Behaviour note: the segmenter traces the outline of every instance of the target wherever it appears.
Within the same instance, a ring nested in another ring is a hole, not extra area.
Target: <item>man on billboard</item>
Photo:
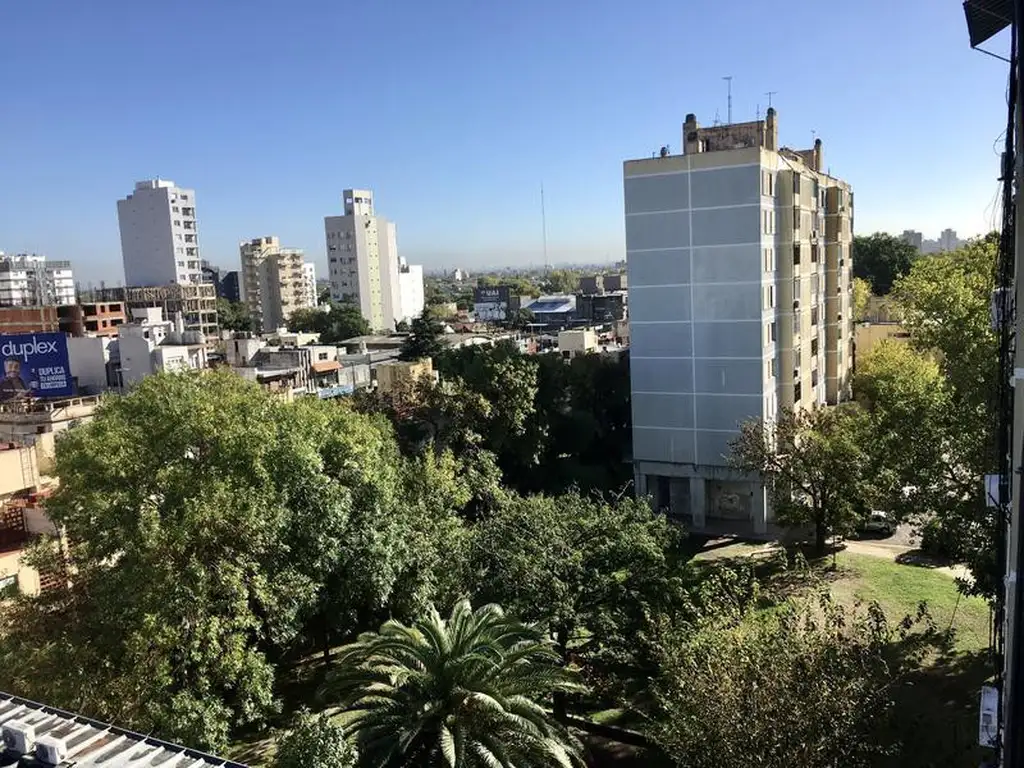
[[[4,375],[0,383],[0,400],[7,400],[26,397],[30,390],[29,385],[22,376],[21,367],[21,361],[16,358],[6,358],[4,362]]]

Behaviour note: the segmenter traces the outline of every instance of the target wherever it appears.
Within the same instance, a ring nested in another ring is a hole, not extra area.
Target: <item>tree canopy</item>
[[[274,762],[275,768],[355,768],[357,761],[357,754],[355,749],[347,740],[343,729],[324,714],[316,715],[303,714],[298,720],[297,724],[279,741]]]
[[[854,278],[866,279],[874,295],[883,296],[889,293],[895,281],[907,273],[920,254],[914,246],[890,234],[880,232],[867,236],[855,236],[852,249],[852,266]]]
[[[439,559],[458,549],[458,521],[447,507],[456,469],[450,461],[407,467],[385,420],[311,398],[284,404],[231,372],[148,376],[130,395],[105,400],[93,421],[69,433],[59,442],[56,463],[61,483],[46,509],[64,535],[60,542],[40,542],[28,559],[48,571],[74,574],[66,586],[3,605],[0,685],[49,703],[196,745],[221,748],[233,728],[262,722],[276,710],[273,659],[292,648],[345,635],[386,615],[416,615],[438,592],[450,593]]]
[[[332,302],[316,308],[303,308],[294,311],[288,319],[288,329],[292,332],[307,332],[320,334],[320,342],[327,344],[334,343],[370,333],[370,327],[357,306],[349,303]]]
[[[408,361],[437,358],[446,348],[443,340],[444,328],[442,321],[429,310],[425,310],[419,317],[414,318],[410,325],[410,332],[402,345],[399,355],[399,360]]]
[[[790,526],[813,526],[816,553],[824,554],[828,536],[847,533],[866,510],[865,505],[871,497],[870,485],[865,471],[867,456],[863,448],[864,420],[856,407],[820,407],[807,410],[784,409],[776,421],[765,424],[758,420],[743,424],[740,435],[733,444],[731,460],[738,468],[760,474],[769,485],[777,521]]]
[[[238,302],[232,302],[223,298],[218,298],[216,302],[218,317],[218,324],[222,329],[240,332],[256,332],[255,323],[246,304]]]
[[[581,744],[542,705],[554,693],[579,689],[573,674],[559,665],[559,660],[542,631],[507,617],[498,605],[486,605],[473,611],[468,600],[459,601],[445,620],[433,609],[411,627],[392,620],[382,626],[379,633],[367,633],[340,652],[338,668],[324,687],[325,695],[344,709],[364,763],[373,766],[409,765],[457,768],[488,768],[495,766],[530,768],[569,768],[583,765]]]

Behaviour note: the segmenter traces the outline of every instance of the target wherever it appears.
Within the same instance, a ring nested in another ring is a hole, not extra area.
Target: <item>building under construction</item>
[[[209,340],[216,338],[219,329],[216,305],[216,294],[215,285],[201,283],[188,285],[172,284],[157,286],[102,288],[91,293],[90,301],[108,302],[123,301],[129,314],[132,309],[158,307],[162,309],[166,319],[173,319],[180,314],[186,331],[199,331]]]

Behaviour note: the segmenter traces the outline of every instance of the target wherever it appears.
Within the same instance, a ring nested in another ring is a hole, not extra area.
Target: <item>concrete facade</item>
[[[325,232],[332,299],[356,304],[374,331],[393,331],[397,321],[410,318],[418,303],[416,314],[422,311],[422,268],[409,266],[399,259],[395,224],[375,213],[372,190],[349,189],[344,191],[344,216],[325,216]],[[403,306],[403,295],[407,297],[410,306],[407,311]]]
[[[173,283],[188,285],[201,283],[203,278],[198,238],[194,190],[177,187],[172,181],[157,179],[137,182],[134,191],[117,205],[126,286],[159,286]]]
[[[779,147],[776,114],[770,109],[765,120],[702,129],[691,114],[684,125],[685,154],[630,161],[623,166],[630,322],[633,447],[637,491],[697,529],[768,534],[773,515],[760,479],[742,474],[729,465],[730,445],[746,420],[770,421],[783,408],[805,408],[837,402],[849,396],[852,344],[851,246],[852,194],[845,183],[822,172],[822,143],[802,152]]]
[[[240,243],[242,298],[261,332],[269,332],[285,326],[292,313],[297,309],[315,306],[315,292],[311,303],[308,285],[308,272],[305,267],[303,250],[281,247],[278,237],[268,236]]]
[[[76,300],[76,293],[72,267],[69,261],[48,261],[46,257],[35,254],[21,254],[9,256],[0,253],[0,306],[26,306],[74,304]]]

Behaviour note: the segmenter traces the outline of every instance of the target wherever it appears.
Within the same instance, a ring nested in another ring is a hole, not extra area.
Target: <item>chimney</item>
[[[776,112],[773,107],[769,107],[766,114],[766,129],[765,148],[774,151],[778,151],[778,127],[776,117]]]
[[[699,125],[694,114],[689,112],[686,117],[683,127],[683,140],[684,154],[694,154],[701,152],[700,141]]]
[[[815,171],[821,172],[823,167],[823,159],[822,142],[820,138],[815,140],[813,151],[813,162]]]

